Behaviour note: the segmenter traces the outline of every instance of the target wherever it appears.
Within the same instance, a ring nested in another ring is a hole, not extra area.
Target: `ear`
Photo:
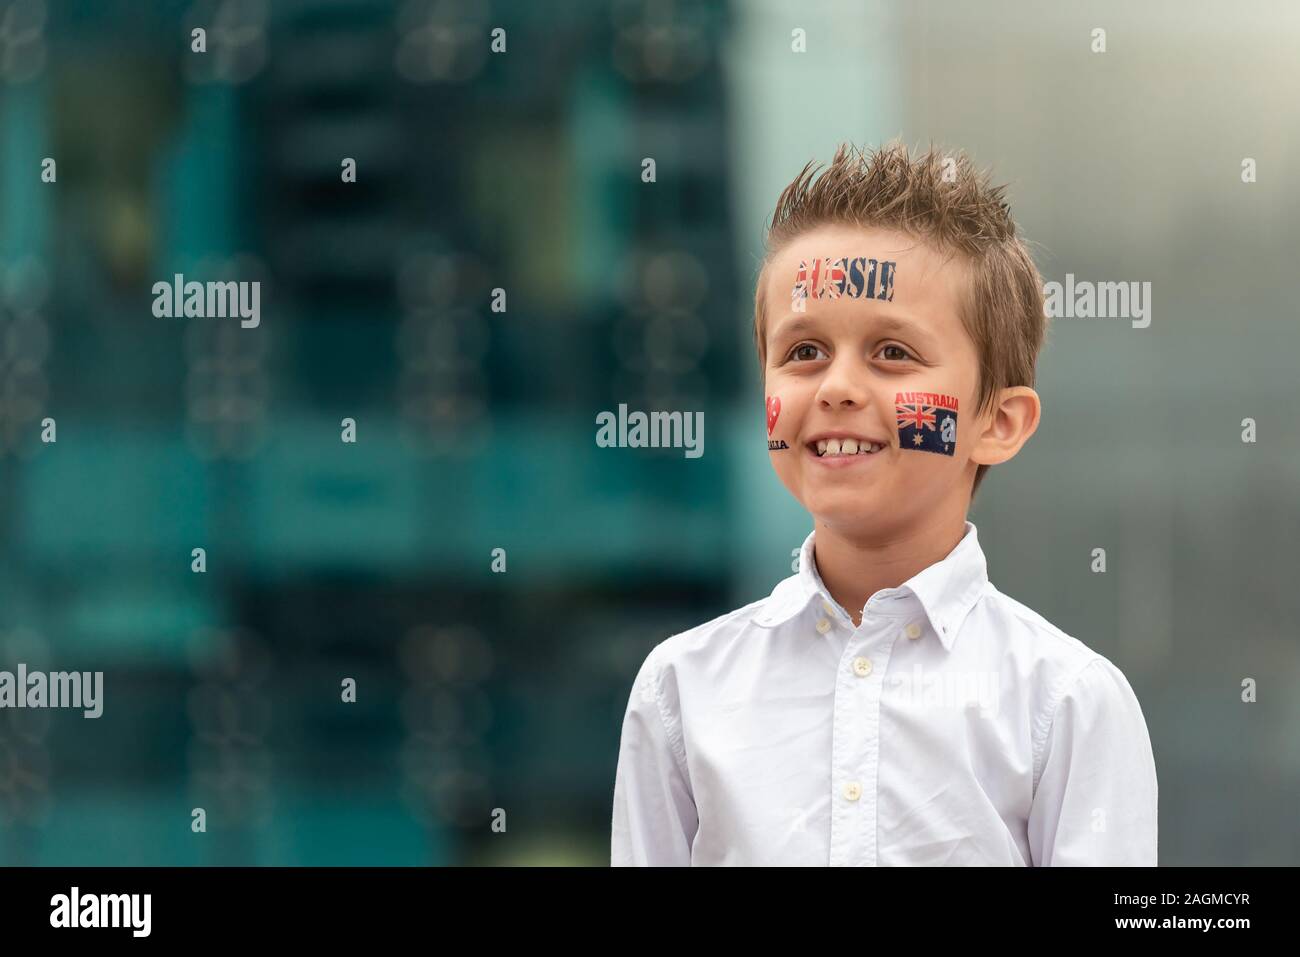
[[[1042,412],[1038,395],[1032,388],[1021,386],[1002,389],[991,410],[979,422],[978,437],[969,459],[979,465],[994,465],[1003,463],[1014,457],[1036,430]]]

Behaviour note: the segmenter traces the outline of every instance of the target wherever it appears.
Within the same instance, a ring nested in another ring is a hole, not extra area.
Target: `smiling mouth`
[[[807,447],[817,456],[823,458],[874,454],[885,447],[881,444],[848,438],[840,439],[819,440],[815,442],[808,443]]]

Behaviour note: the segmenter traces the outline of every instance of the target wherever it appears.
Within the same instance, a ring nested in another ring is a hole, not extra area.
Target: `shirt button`
[[[830,630],[831,624],[829,620],[824,618],[818,620],[816,627],[818,632],[824,635]]]
[[[871,661],[868,658],[859,656],[854,659],[852,664],[855,674],[860,677],[866,677],[871,673],[872,667]]]
[[[861,795],[861,785],[857,782],[849,782],[844,786],[843,793],[845,798],[850,801],[857,801]]]
[[[908,624],[905,629],[906,636],[910,639],[916,639],[920,637],[922,630],[920,625],[914,622]]]
[[[827,615],[833,615],[835,611],[834,606],[832,606],[830,602],[822,599],[822,605]]]

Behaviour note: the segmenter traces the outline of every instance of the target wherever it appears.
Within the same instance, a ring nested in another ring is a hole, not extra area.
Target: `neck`
[[[818,520],[815,525],[814,556],[818,572],[829,593],[852,617],[855,625],[860,624],[862,611],[868,600],[878,591],[899,586],[921,571],[945,558],[961,540],[965,529],[965,517],[959,514],[955,516],[939,516],[895,536],[866,538],[850,535]]]

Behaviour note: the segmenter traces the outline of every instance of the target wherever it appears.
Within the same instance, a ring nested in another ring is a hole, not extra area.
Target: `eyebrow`
[[[899,316],[887,315],[871,320],[874,328],[883,333],[895,332],[919,338],[929,345],[933,340],[931,334],[915,322]],[[790,318],[779,321],[771,334],[773,341],[789,338],[813,330],[817,327],[817,322],[813,317],[797,314]]]

